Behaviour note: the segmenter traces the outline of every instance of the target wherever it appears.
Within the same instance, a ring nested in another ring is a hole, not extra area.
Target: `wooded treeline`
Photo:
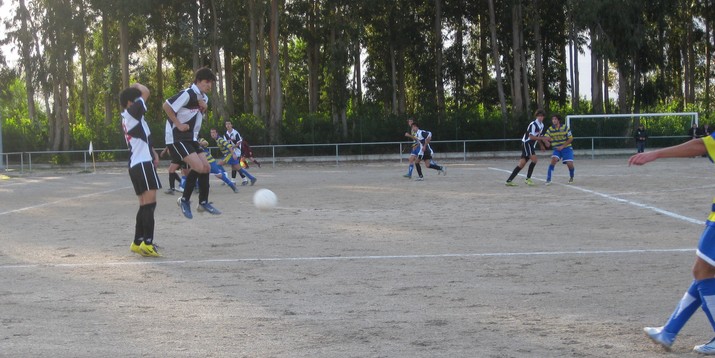
[[[227,118],[255,143],[317,143],[347,141],[400,140],[406,115],[418,118],[443,139],[512,137],[537,107],[560,113],[600,113],[692,110],[710,115],[714,7],[710,0],[355,0],[11,0],[2,41],[13,45],[20,57],[10,63],[2,58],[0,100],[5,151],[84,148],[91,139],[97,147],[119,148],[123,143],[119,134],[117,93],[131,82],[140,81],[152,89],[148,118],[158,142],[163,142],[162,101],[190,84],[193,70],[207,65],[215,71],[219,79],[210,98],[209,126],[219,126]],[[591,83],[579,83],[577,53],[590,48]]]

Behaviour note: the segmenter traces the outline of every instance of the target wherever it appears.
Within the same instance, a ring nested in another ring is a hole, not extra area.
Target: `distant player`
[[[538,160],[535,150],[535,147],[538,142],[542,150],[545,150],[543,142],[548,143],[549,138],[543,136],[544,130],[545,130],[543,122],[545,117],[545,111],[542,109],[538,109],[533,116],[537,117],[529,124],[525,133],[522,138],[522,150],[521,159],[509,177],[506,182],[506,186],[517,186],[517,184],[512,182],[513,180],[523,168],[529,160],[531,160],[525,181],[527,185],[534,185],[531,176]]]
[[[412,129],[412,125],[414,121],[413,117],[406,120],[409,127],[409,132],[404,133],[405,137],[407,137],[413,140],[410,153],[408,168],[408,173],[402,176],[411,180],[412,176],[416,159],[419,153],[420,147],[418,140],[416,138],[416,132]]]
[[[561,161],[568,167],[570,177],[568,183],[573,184],[575,171],[573,162],[574,160],[574,154],[572,144],[574,138],[570,129],[567,125],[561,123],[561,117],[557,115],[552,115],[552,125],[546,132],[545,136],[550,138],[550,144],[553,149],[551,160],[547,173],[547,177],[545,185],[550,185],[551,183],[552,174],[555,168],[555,164]]]
[[[218,163],[216,159],[210,154],[208,147],[209,143],[203,138],[199,140],[199,143],[206,154],[207,158],[211,168],[210,173],[214,175],[220,179],[232,189],[234,193],[238,193],[238,189],[233,181],[232,182],[222,165]]]
[[[121,114],[124,136],[130,152],[129,167],[129,173],[135,192],[139,200],[139,209],[136,215],[134,239],[130,246],[131,251],[143,256],[160,256],[153,242],[155,222],[154,213],[156,206],[156,191],[162,187],[156,169],[159,159],[157,153],[154,151],[150,136],[151,132],[144,118],[146,111],[146,101],[149,95],[149,90],[143,85],[136,83],[121,92],[119,98],[121,106],[124,110]]]
[[[434,153],[430,145],[430,142],[432,137],[432,133],[426,130],[421,130],[417,122],[413,121],[412,126],[412,130],[415,134],[415,138],[419,145],[419,149],[415,164],[419,178],[415,180],[421,181],[424,180],[420,163],[422,161],[428,163],[428,168],[434,169],[443,174],[446,175],[446,168],[435,163],[432,159]]]
[[[698,308],[702,308],[713,330],[715,330],[715,320],[713,316],[715,305],[715,204],[714,204],[698,243],[695,261],[692,271],[694,279],[664,326],[658,327],[645,327],[644,331],[651,340],[667,349],[671,347],[677,335]],[[690,158],[706,154],[711,161],[715,160],[715,138],[711,136],[696,138],[678,145],[649,152],[638,153],[629,159],[629,165],[642,165],[663,158]],[[715,355],[715,337],[707,343],[694,347],[694,351],[704,354]]]
[[[212,137],[216,142],[221,153],[221,157],[218,161],[218,165],[223,165],[226,163],[230,165],[235,170],[240,173],[242,177],[246,177],[250,182],[252,186],[258,180],[253,176],[244,168],[241,165],[240,151],[237,153],[233,144],[224,138],[219,136],[216,129],[212,128],[210,132]]]

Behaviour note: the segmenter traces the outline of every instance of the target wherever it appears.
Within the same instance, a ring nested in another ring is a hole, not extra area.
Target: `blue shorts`
[[[574,157],[573,148],[569,146],[561,150],[554,149],[552,154],[552,158],[557,158],[565,163],[568,162],[572,162],[574,161]]]
[[[240,165],[240,159],[234,159],[232,155],[228,160],[227,163],[228,164],[232,166],[232,167],[236,165]]]
[[[225,172],[225,169],[220,165],[216,162],[212,162],[211,164],[210,162],[210,174],[221,174]]]
[[[705,229],[701,235],[696,254],[699,257],[710,264],[710,265],[715,266],[715,223],[707,219]]]
[[[417,145],[413,147],[410,154],[416,156],[418,156],[419,155],[420,147],[421,146]]]

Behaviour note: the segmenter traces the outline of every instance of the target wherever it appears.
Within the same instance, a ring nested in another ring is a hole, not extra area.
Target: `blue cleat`
[[[200,212],[208,212],[211,214],[216,215],[220,215],[221,213],[220,211],[212,206],[210,202],[204,202],[198,204],[197,209]]]
[[[186,201],[183,197],[179,197],[177,201],[177,205],[180,207],[182,214],[187,218],[191,220],[193,216],[190,207],[190,201]]]

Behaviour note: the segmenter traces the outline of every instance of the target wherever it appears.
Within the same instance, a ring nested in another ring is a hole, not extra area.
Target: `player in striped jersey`
[[[149,95],[149,90],[143,85],[136,83],[120,93],[119,100],[123,110],[121,114],[123,132],[130,152],[129,167],[129,173],[135,192],[139,200],[139,209],[136,215],[134,239],[130,246],[131,251],[144,256],[160,256],[153,241],[155,223],[154,216],[156,205],[156,191],[162,187],[156,171],[159,159],[154,149],[150,138],[151,132],[144,118],[146,111],[146,101]]]
[[[225,183],[232,189],[234,193],[238,193],[238,188],[236,187],[234,182],[232,182],[222,165],[218,163],[216,159],[212,156],[208,147],[209,143],[203,138],[199,140],[199,143],[206,154],[207,160],[209,163],[211,168],[210,173],[214,175]]]
[[[415,133],[414,137],[419,145],[419,149],[415,163],[415,167],[419,177],[415,180],[420,181],[424,180],[421,168],[420,161],[424,160],[425,163],[428,164],[428,168],[434,169],[443,174],[446,175],[446,168],[437,164],[432,160],[434,152],[431,148],[430,144],[432,136],[431,132],[419,128],[419,124],[414,120],[412,123],[412,132]]]
[[[545,136],[549,137],[551,146],[553,150],[551,158],[551,162],[548,168],[545,185],[550,185],[551,183],[552,174],[555,168],[555,164],[561,161],[568,167],[570,177],[568,183],[572,184],[574,180],[574,175],[575,171],[573,162],[574,156],[572,145],[573,137],[571,130],[567,125],[561,123],[561,117],[557,115],[552,115],[552,125],[546,132]]]
[[[219,136],[216,129],[212,128],[210,132],[212,137],[216,142],[222,157],[218,160],[218,165],[222,165],[226,163],[230,164],[232,168],[240,173],[242,177],[246,177],[250,180],[250,184],[254,185],[257,179],[241,166],[240,159],[240,151],[237,153],[234,145],[223,137]]]
[[[517,184],[512,182],[513,180],[523,168],[530,159],[531,161],[528,170],[526,180],[526,185],[535,185],[531,179],[531,177],[535,166],[538,160],[535,150],[535,147],[538,142],[542,150],[544,150],[544,142],[548,143],[549,138],[543,136],[544,130],[544,126],[543,121],[545,117],[545,111],[542,109],[537,109],[534,115],[537,118],[529,124],[525,133],[522,138],[522,152],[520,161],[506,181],[506,186],[517,186]]]
[[[651,340],[667,349],[671,347],[677,335],[698,308],[702,308],[708,319],[713,330],[715,330],[715,320],[713,316],[715,305],[715,200],[714,200],[703,232],[700,237],[696,252],[696,256],[692,271],[694,279],[664,326],[658,327],[645,327],[644,331]],[[707,155],[712,163],[715,159],[715,138],[711,135],[706,137],[696,138],[678,145],[648,152],[639,153],[629,158],[629,165],[642,165],[663,158],[690,158],[702,155]],[[707,343],[695,346],[693,350],[699,353],[715,355],[715,337]]]

